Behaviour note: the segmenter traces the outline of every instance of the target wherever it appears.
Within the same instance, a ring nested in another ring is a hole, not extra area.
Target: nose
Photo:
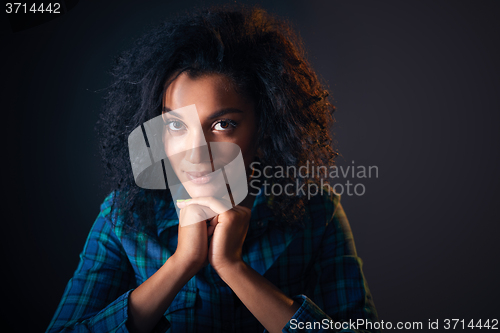
[[[210,162],[210,156],[209,151],[205,137],[203,131],[192,131],[186,143],[185,160],[193,164],[199,164],[205,162]]]

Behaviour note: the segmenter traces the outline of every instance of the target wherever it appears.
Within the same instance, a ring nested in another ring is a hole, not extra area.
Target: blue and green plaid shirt
[[[268,227],[269,223],[274,217],[267,203],[269,198],[261,191],[254,202],[249,229],[243,248],[243,260],[259,273],[300,304],[299,308],[282,332],[314,332],[323,331],[319,327],[334,327],[334,322],[347,322],[363,319],[373,322],[379,320],[362,270],[362,260],[357,256],[351,231],[337,195],[316,196],[307,202],[305,218],[306,227],[299,231],[289,231]],[[159,220],[155,234],[145,233],[125,233],[123,225],[111,222],[110,217],[111,194],[104,201],[81,254],[79,265],[67,286],[47,332],[127,332],[128,300],[130,292],[155,273],[174,252],[177,245],[178,221],[173,202],[166,216]],[[154,332],[267,332],[264,328],[221,279],[209,264],[196,274],[179,292],[155,328]],[[378,332],[378,330],[354,330],[347,328],[340,332]]]

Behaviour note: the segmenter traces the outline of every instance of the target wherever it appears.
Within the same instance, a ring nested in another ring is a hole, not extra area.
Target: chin
[[[203,197],[210,197],[221,198],[228,194],[225,186],[223,186],[212,184],[197,185],[190,183],[183,183],[184,186],[187,192],[192,198]]]

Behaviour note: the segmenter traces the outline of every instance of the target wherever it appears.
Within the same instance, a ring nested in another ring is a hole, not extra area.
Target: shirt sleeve
[[[325,230],[319,250],[314,263],[314,274],[307,289],[311,296],[297,295],[292,298],[299,303],[300,307],[281,332],[339,332],[376,333],[381,332],[374,323],[379,321],[369,288],[362,272],[362,261],[357,255],[351,230],[347,219],[337,196],[332,202],[335,208],[333,215]]]
[[[135,277],[134,272],[120,241],[114,232],[109,217],[109,196],[101,206],[101,211],[92,227],[80,256],[79,264],[73,276],[68,283],[56,312],[46,332],[129,332],[125,325],[128,318],[128,299],[130,294],[135,286]],[[170,325],[164,316],[153,332],[166,332]]]

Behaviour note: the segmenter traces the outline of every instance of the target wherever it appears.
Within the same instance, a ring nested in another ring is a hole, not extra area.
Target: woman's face
[[[165,125],[163,136],[164,148],[173,170],[191,197],[210,196],[223,196],[227,191],[221,172],[214,172],[233,160],[239,147],[247,173],[256,153],[255,139],[257,130],[254,103],[234,90],[232,83],[227,77],[217,74],[211,74],[193,79],[185,73],[181,73],[166,89],[163,98],[163,111],[162,115]]]

